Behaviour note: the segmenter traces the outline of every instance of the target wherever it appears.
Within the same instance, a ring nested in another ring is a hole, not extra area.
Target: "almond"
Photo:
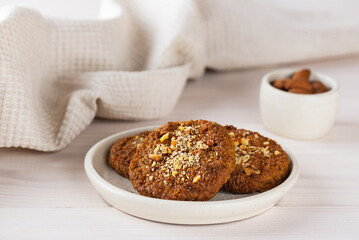
[[[288,92],[292,93],[303,94],[311,94],[312,92],[313,91],[305,90],[307,89],[297,88],[291,88]]]
[[[328,91],[327,87],[320,81],[318,80],[316,80],[312,82],[313,90],[314,93],[322,93]]]
[[[288,90],[295,89],[302,89],[307,91],[312,94],[313,88],[312,84],[308,81],[298,80],[293,80],[287,87]]]
[[[301,70],[295,73],[294,74],[292,78],[294,81],[299,80],[304,81],[302,80],[309,81],[310,73],[311,73],[309,69],[304,69],[302,70]]]
[[[282,79],[278,79],[273,82],[272,83],[273,86],[279,89],[284,89],[284,87],[286,83],[287,82],[292,80],[289,78],[284,78]]]
[[[307,90],[312,92],[313,88],[312,84],[309,82],[310,70],[306,69],[304,69],[295,73],[290,81],[287,81],[284,87],[285,87],[285,89],[289,90],[293,88],[299,88]]]

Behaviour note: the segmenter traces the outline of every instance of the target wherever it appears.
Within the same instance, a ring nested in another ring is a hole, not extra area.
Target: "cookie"
[[[235,154],[233,141],[223,126],[213,122],[202,120],[192,120],[180,122],[170,122],[153,131],[145,140],[138,150],[135,157],[131,162],[129,172],[130,179],[135,189],[142,195],[157,198],[175,200],[203,201],[211,199],[227,181],[235,167]]]
[[[128,174],[130,162],[134,158],[136,151],[139,146],[144,140],[148,135],[151,131],[146,131],[133,136],[131,136],[119,139],[111,148],[108,158],[108,163],[116,172],[125,177],[128,178],[129,174]]]
[[[227,129],[230,135],[234,140],[236,153],[236,167],[229,180],[223,187],[224,190],[234,193],[246,193],[263,192],[273,188],[282,183],[286,178],[289,172],[290,162],[289,158],[285,151],[273,140],[265,137],[256,132],[252,132],[244,129],[238,129],[233,126],[226,126]]]

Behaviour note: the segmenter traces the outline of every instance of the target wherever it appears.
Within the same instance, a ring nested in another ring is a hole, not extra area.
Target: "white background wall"
[[[60,17],[77,19],[90,18],[96,18],[99,7],[101,3],[101,0],[0,0],[0,7],[9,4],[14,4],[37,9],[43,14],[55,17]],[[357,15],[359,12],[359,1],[355,0],[303,0],[299,1],[289,0],[256,0],[258,1],[276,5],[286,8],[310,11],[314,11],[320,13],[336,14],[353,15]]]

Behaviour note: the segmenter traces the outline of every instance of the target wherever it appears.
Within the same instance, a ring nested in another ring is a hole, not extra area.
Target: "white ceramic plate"
[[[131,215],[146,219],[160,222],[180,224],[206,224],[221,223],[239,220],[251,217],[259,214],[273,207],[286,192],[293,187],[299,176],[299,166],[292,154],[285,149],[289,156],[292,163],[290,176],[281,184],[270,190],[263,193],[247,194],[232,194],[223,192],[219,192],[216,196],[209,201],[203,202],[166,200],[147,197],[139,195],[133,187],[129,180],[117,174],[107,163],[107,159],[110,148],[117,139],[124,137],[134,135],[145,130],[153,130],[155,126],[139,128],[119,133],[106,138],[100,141],[91,148],[86,155],[84,165],[88,177],[96,189],[106,202],[118,209]]]

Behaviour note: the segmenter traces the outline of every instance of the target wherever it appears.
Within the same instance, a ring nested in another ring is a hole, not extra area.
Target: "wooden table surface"
[[[47,153],[21,149],[0,149],[0,239],[196,239],[243,239],[243,237],[253,239],[309,239],[313,238],[328,239],[359,239],[359,106],[359,58],[349,58],[286,66],[296,68],[307,67],[329,75],[336,79],[341,86],[341,99],[337,120],[331,132],[323,138],[309,141],[287,139],[273,134],[263,127],[260,117],[258,103],[258,95],[261,76],[277,67],[218,73],[209,72],[201,80],[189,82],[173,112],[164,118],[153,121],[113,121],[97,119],[67,148],[59,152]],[[164,123],[170,120],[200,119],[206,119],[258,131],[264,135],[273,138],[286,147],[297,157],[301,168],[299,180],[292,190],[284,196],[278,204],[270,210],[258,216],[245,220],[223,224],[199,226],[186,226],[158,223],[140,219],[116,210],[103,201],[92,186],[85,173],[83,165],[84,156],[90,147],[103,138],[118,132],[142,126]]]

